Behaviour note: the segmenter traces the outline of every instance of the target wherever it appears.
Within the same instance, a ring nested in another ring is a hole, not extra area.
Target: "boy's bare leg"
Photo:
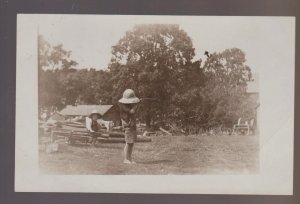
[[[92,145],[96,146],[94,145],[96,145],[96,141],[97,141],[96,137],[93,137],[92,141]]]
[[[124,157],[124,163],[130,163],[129,156],[129,145],[130,144],[126,143],[124,149],[124,155],[125,159]]]
[[[134,163],[136,162],[132,161],[132,156],[133,148],[134,144],[132,143],[126,143],[126,144],[124,148],[124,154],[125,156],[124,163]]]
[[[129,146],[129,161],[133,163],[135,163],[132,159],[132,155],[134,143],[130,143]]]

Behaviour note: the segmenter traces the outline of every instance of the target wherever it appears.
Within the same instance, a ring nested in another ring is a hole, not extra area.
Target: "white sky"
[[[285,58],[285,50],[293,47],[294,39],[290,39],[291,33],[286,31],[293,31],[294,22],[293,17],[245,17],[189,16],[131,16],[109,15],[36,15],[38,20],[40,34],[44,35],[45,39],[53,45],[62,43],[65,49],[72,51],[71,58],[79,63],[78,68],[88,68],[92,67],[98,69],[106,68],[111,58],[111,46],[115,45],[122,36],[136,24],[155,23],[164,23],[179,24],[181,28],[185,30],[192,39],[196,54],[196,59],[205,58],[204,51],[215,52],[219,52],[229,48],[237,47],[243,50],[246,54],[247,64],[251,67],[254,72],[259,72],[259,69],[266,65],[268,61],[278,58]]]

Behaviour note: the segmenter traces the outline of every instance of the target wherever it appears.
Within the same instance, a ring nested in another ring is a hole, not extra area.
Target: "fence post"
[[[55,134],[53,128],[51,128],[51,136],[50,134],[51,143],[54,143],[55,141]]]

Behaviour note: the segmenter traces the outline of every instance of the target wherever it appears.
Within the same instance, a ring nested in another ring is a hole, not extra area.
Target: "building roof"
[[[253,73],[252,77],[253,79],[253,81],[248,82],[247,89],[247,93],[259,93],[259,77],[258,73]]]
[[[114,105],[76,105],[78,106],[67,105],[64,109],[60,111],[61,114],[67,116],[86,116],[90,115],[90,114],[93,110],[97,110],[102,116],[108,112],[113,106]]]

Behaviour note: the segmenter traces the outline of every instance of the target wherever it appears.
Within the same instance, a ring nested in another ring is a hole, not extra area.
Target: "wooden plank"
[[[50,139],[51,137],[50,141],[51,139],[51,142],[53,142],[55,141],[55,136],[54,131],[51,131]]]
[[[166,130],[161,127],[159,129],[163,132],[171,136],[172,136],[172,134]]]
[[[92,136],[91,134],[87,133],[86,134],[74,132],[66,133],[68,134],[64,133],[56,132],[56,136],[59,137],[86,137],[91,138]],[[106,135],[99,134],[99,135],[96,136],[98,137],[107,138],[110,136]]]

